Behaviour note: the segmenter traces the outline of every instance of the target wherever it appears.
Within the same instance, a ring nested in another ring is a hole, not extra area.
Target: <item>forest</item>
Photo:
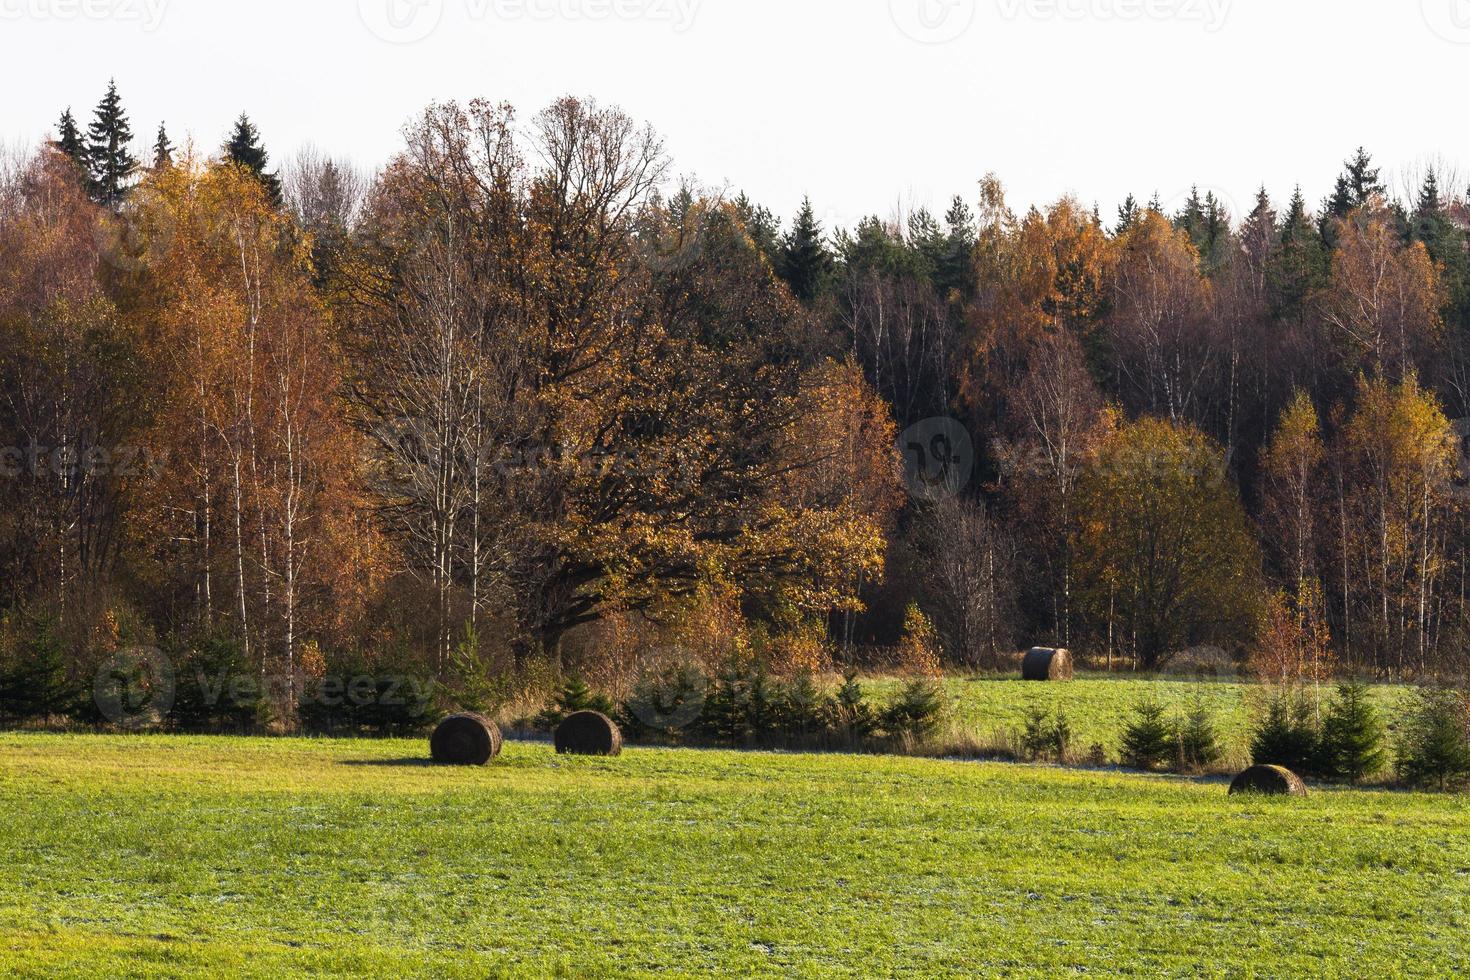
[[[1448,678],[1466,667],[1470,542],[1459,421],[1470,417],[1470,205],[1450,168],[1424,167],[1395,192],[1366,150],[1350,155],[1325,202],[1261,192],[1246,215],[1196,192],[1173,214],[1133,196],[1112,216],[1071,197],[1018,211],[993,174],[949,207],[824,229],[811,202],[786,222],[747,195],[682,179],[656,130],[592,99],[565,97],[528,118],[494,101],[433,104],[403,126],[401,149],[376,173],[310,148],[275,166],[246,115],[223,147],[175,146],[163,128],[142,154],[114,86],[84,126],[67,109],[50,143],[9,154],[0,176],[0,715],[64,715],[109,657],[134,646],[274,681],[262,712],[289,731],[305,692],[326,677],[415,675],[455,692],[499,691],[573,673],[615,691],[660,658],[747,659],[783,675],[890,662],[931,672],[997,669],[1034,644],[1067,646],[1096,668],[1154,674],[1211,655],[1267,679]]]

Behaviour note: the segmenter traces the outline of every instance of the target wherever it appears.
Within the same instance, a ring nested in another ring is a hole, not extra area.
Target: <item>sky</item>
[[[1259,185],[1283,200],[1299,182],[1313,205],[1327,194],[1344,158],[1361,144],[1373,153],[1394,186],[1432,161],[1470,161],[1470,0],[249,0],[0,0],[0,139],[27,144],[45,137],[68,105],[83,122],[114,75],[143,151],[164,119],[173,138],[217,148],[238,113],[248,111],[277,163],[308,143],[374,170],[397,150],[402,123],[432,101],[481,97],[515,104],[525,121],[560,95],[593,96],[653,125],[664,138],[677,171],[709,187],[743,191],[787,217],[807,194],[828,227],[849,227],[867,213],[888,217],[925,205],[941,213],[955,194],[974,204],[979,179],[995,171],[1017,209],[1072,193],[1110,218],[1128,192],[1176,207],[1194,185],[1216,192],[1237,215],[1249,210]]]

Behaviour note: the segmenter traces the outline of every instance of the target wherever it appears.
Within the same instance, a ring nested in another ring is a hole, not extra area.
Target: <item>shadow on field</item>
[[[431,760],[422,758],[404,758],[400,759],[345,760],[339,761],[339,765],[358,767],[418,768],[429,768],[435,765]]]

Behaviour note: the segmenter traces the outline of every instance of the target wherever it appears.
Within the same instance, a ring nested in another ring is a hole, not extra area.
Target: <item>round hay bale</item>
[[[1275,795],[1306,796],[1308,792],[1305,784],[1296,774],[1283,767],[1271,765],[1257,765],[1247,769],[1236,777],[1232,783],[1229,791],[1231,795],[1247,793]]]
[[[557,754],[565,754],[603,756],[618,756],[622,749],[622,737],[618,727],[608,716],[594,711],[581,711],[571,715],[560,724],[554,734],[554,743]]]
[[[494,723],[477,714],[464,713],[451,716],[445,719],[437,726],[430,739],[431,757],[435,763],[458,765],[485,765],[500,753],[502,745],[501,733]]]
[[[1025,656],[1022,667],[1023,678],[1028,681],[1071,681],[1074,676],[1074,666],[1070,652],[1065,649],[1042,648],[1038,647],[1030,650]]]

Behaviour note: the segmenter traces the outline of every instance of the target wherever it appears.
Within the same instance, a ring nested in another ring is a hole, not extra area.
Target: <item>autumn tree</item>
[[[158,405],[151,442],[168,451],[173,479],[161,484],[141,504],[149,520],[137,546],[149,557],[166,615],[200,629],[222,624],[261,673],[278,673],[288,679],[285,702],[292,703],[297,656],[308,636],[320,637],[337,622],[340,577],[370,573],[370,568],[342,568],[339,524],[352,521],[357,453],[337,403],[342,367],[326,329],[324,312],[310,288],[306,261],[260,183],[241,169],[184,156],[174,166],[153,172],[137,190],[127,216],[141,250],[138,269],[129,285],[130,316],[151,326],[154,362],[168,383]]]
[[[1158,415],[1179,423],[1200,423],[1206,417],[1216,372],[1224,366],[1219,346],[1206,340],[1213,289],[1200,275],[1198,254],[1185,232],[1172,228],[1162,216],[1150,210],[1118,243],[1118,258],[1113,284],[1113,309],[1108,321],[1108,337],[1113,358],[1112,367],[1128,408]]]
[[[1363,369],[1399,380],[1427,358],[1440,342],[1443,296],[1435,266],[1422,242],[1403,243],[1394,219],[1380,198],[1374,198],[1335,225],[1337,246],[1332,258],[1330,281],[1320,300],[1321,317],[1342,371],[1348,375]]]
[[[667,167],[659,139],[620,112],[567,98],[538,116],[524,147],[503,106],[433,106],[409,131],[409,144],[368,199],[361,254],[354,260],[354,403],[381,462],[384,512],[412,571],[433,583],[439,608],[439,643],[491,588],[510,602],[518,652],[556,654],[566,633],[616,609],[636,612],[693,595],[710,576],[739,585],[755,609],[817,615],[844,607],[857,579],[882,568],[882,533],[859,475],[872,479],[874,458],[891,458],[892,438],[849,373],[821,369],[805,313],[774,275],[735,208],[685,192],[664,204],[654,193]],[[824,482],[814,477],[853,453],[857,438],[865,465]],[[870,419],[856,428],[820,422],[837,405]]]
[[[1156,670],[1184,648],[1205,642],[1240,650],[1250,641],[1256,627],[1260,597],[1258,550],[1235,489],[1227,475],[1220,449],[1195,429],[1145,417],[1120,427],[1100,448],[1079,487],[1078,576],[1098,641],[1119,647],[1132,656],[1139,669]]]
[[[1453,432],[1433,395],[1422,389],[1412,371],[1398,384],[1383,378],[1360,378],[1352,411],[1341,428],[1332,450],[1339,483],[1337,554],[1340,565],[1344,644],[1350,654],[1368,658],[1373,667],[1402,676],[1409,669],[1424,670],[1437,643],[1441,618],[1436,596],[1446,565],[1444,532],[1451,502],[1450,487],[1457,456]]]
[[[130,491],[152,479],[157,459],[140,436],[149,385],[139,334],[124,322],[98,278],[108,217],[88,199],[69,158],[48,148],[26,159],[0,182],[0,399],[0,432],[4,433],[0,494],[6,518],[0,522],[0,609],[35,602],[57,616],[69,640],[81,643],[115,596],[113,576],[121,571]]]

